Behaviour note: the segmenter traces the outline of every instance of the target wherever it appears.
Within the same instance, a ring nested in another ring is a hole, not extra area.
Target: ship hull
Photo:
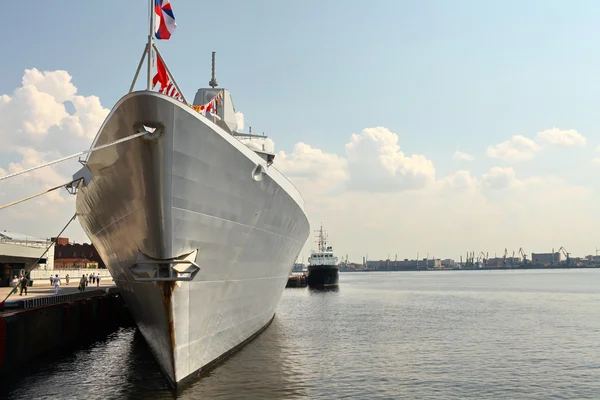
[[[179,102],[161,94],[143,91],[131,93],[117,103],[102,126],[94,144],[99,146],[133,134],[143,125],[158,129],[151,134],[92,153],[86,163],[94,178],[77,192],[77,215],[82,227],[103,259],[157,361],[172,385],[176,386],[218,361],[251,338],[271,321],[286,284],[290,270],[309,234],[309,226],[301,196],[286,178],[261,158],[215,124]],[[169,260],[190,260],[188,265],[193,274],[183,279]],[[139,273],[157,267],[156,275]]]
[[[339,285],[339,268],[336,266],[332,266],[316,265],[314,266],[308,266],[308,272],[307,283],[309,287],[320,287],[335,286]]]

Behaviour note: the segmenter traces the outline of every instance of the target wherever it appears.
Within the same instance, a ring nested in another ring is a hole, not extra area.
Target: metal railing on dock
[[[52,305],[90,298],[101,296],[108,294],[118,293],[117,288],[113,287],[104,289],[94,290],[75,293],[54,295],[38,297],[10,302],[5,303],[5,308],[27,309]]]

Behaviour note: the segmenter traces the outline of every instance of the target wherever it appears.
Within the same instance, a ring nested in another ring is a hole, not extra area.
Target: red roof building
[[[93,262],[97,263],[97,268],[107,268],[93,245],[86,243],[78,244],[80,243],[69,243],[68,238],[58,238],[56,242],[54,253],[54,260],[55,268],[62,262],[69,260],[68,262],[73,263],[76,259],[80,263],[85,262],[89,263]]]

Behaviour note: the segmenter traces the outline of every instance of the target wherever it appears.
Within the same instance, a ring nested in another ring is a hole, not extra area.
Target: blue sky
[[[289,149],[299,139],[332,152],[341,152],[350,134],[371,126],[384,126],[401,136],[401,146],[407,151],[423,152],[437,160],[450,159],[457,142],[462,150],[473,153],[512,134],[532,134],[552,126],[573,127],[584,133],[597,131],[596,99],[600,86],[599,31],[600,3],[589,1],[508,1],[495,3],[474,1],[306,1],[302,2],[258,1],[207,2],[186,0],[172,0],[178,27],[173,38],[158,45],[187,96],[208,82],[211,50],[218,51],[218,81],[234,93],[236,105],[256,131],[270,132],[279,149]],[[0,92],[10,92],[26,68],[68,70],[81,94],[96,94],[108,109],[128,89],[147,34],[147,2],[132,0],[117,3],[64,1],[57,8],[56,3],[43,1],[9,2],[4,11],[20,18],[6,18],[0,29],[3,39],[0,49],[11,61],[0,63]]]
[[[600,103],[600,2],[580,0],[576,2],[541,0],[492,2],[470,1],[371,1],[340,0],[289,2],[270,0],[205,2],[193,0],[171,0],[178,26],[170,41],[159,41],[159,47],[185,94],[191,100],[197,88],[206,86],[210,77],[210,52],[217,51],[217,80],[232,92],[236,107],[255,132],[267,132],[275,141],[276,149],[291,153],[295,143],[302,141],[327,153],[342,155],[351,135],[370,127],[384,127],[399,136],[400,147],[407,155],[422,154],[434,162],[437,178],[446,176],[466,166],[452,159],[457,146],[477,159],[466,167],[478,177],[496,166],[514,167],[520,179],[551,174],[571,183],[598,190],[597,173],[590,162],[600,141],[600,121],[597,110]],[[0,26],[0,50],[5,61],[0,64],[0,94],[10,94],[18,86],[26,68],[68,71],[81,96],[97,95],[108,110],[128,89],[147,37],[147,1],[98,2],[67,0],[56,2],[37,1],[10,2],[3,8],[8,16]],[[520,134],[533,139],[537,132],[552,128],[575,129],[588,139],[586,148],[549,149],[536,155],[535,162],[510,163],[486,157],[486,148]]]

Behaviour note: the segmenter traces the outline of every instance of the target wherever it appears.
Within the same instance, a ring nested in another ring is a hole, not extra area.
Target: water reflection
[[[290,351],[286,330],[277,315],[269,328],[240,351],[208,373],[176,391],[171,390],[158,365],[153,358],[139,330],[132,328],[122,328],[100,341],[84,346],[52,359],[41,360],[26,370],[0,381],[0,398],[49,398],[74,399],[84,397],[88,400],[95,399],[196,399],[200,398],[221,399],[284,399],[306,398],[302,364],[293,359],[294,351]]]
[[[253,399],[287,399],[306,398],[307,394],[304,387],[306,379],[301,363],[293,359],[289,348],[288,335],[280,318],[276,316],[270,327],[257,338],[223,364],[212,370],[208,375],[201,378],[180,392],[180,399],[196,399],[201,398],[214,399],[218,398]]]
[[[599,271],[554,272],[438,272],[428,273],[346,274],[342,288],[286,290],[273,323],[265,332],[207,375],[194,381],[178,392],[171,391],[140,333],[134,328],[122,328],[102,340],[30,365],[28,370],[0,382],[0,398],[33,399],[292,399],[303,398],[318,399],[341,398],[374,399],[407,398],[450,398],[473,399],[489,398],[524,399],[555,398],[598,398],[600,387],[598,376],[600,309]]]
[[[310,294],[317,294],[331,292],[339,292],[339,285],[335,286],[312,287],[308,288]]]

